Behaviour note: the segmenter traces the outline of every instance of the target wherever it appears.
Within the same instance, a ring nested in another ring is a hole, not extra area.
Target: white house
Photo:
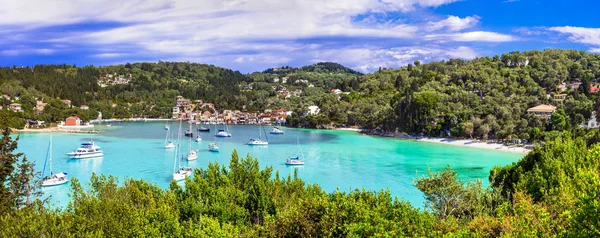
[[[85,105],[81,105],[80,108],[82,110],[89,110],[89,106]]]
[[[319,111],[320,113],[320,108],[317,106],[316,106],[312,105],[314,106],[309,106],[308,109],[309,109],[308,114],[311,115],[318,115]]]
[[[585,129],[598,128],[599,126],[597,122],[596,117],[594,113],[592,113],[592,115],[590,119],[586,122],[584,122],[581,126],[585,128]]]

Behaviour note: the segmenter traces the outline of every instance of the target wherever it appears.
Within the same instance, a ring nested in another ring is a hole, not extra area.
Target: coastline
[[[383,132],[371,130],[351,128],[337,128],[334,130],[349,131],[354,131],[362,134],[378,136],[392,138],[400,139],[413,140],[417,142],[421,142],[442,144],[483,149],[491,150],[495,150],[523,154],[527,154],[532,150],[523,147],[500,144],[493,142],[483,142],[475,140],[465,139],[438,138],[434,137],[417,137],[409,135],[406,133],[397,133]]]

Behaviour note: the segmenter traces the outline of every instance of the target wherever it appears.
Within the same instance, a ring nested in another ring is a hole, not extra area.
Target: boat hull
[[[69,180],[68,179],[62,180],[50,179],[52,180],[44,180],[42,183],[42,187],[48,187],[61,185],[69,182]]]
[[[80,159],[91,158],[102,157],[103,155],[103,153],[101,152],[97,153],[88,153],[84,154],[70,153],[66,154],[72,159]]]

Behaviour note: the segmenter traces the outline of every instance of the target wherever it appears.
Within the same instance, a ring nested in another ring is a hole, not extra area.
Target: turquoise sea
[[[183,161],[182,164],[197,168],[206,168],[209,162],[216,162],[227,165],[234,148],[242,156],[250,154],[258,159],[261,166],[270,165],[283,176],[291,175],[296,167],[299,177],[310,183],[317,183],[328,192],[338,189],[345,191],[357,188],[364,188],[374,190],[389,189],[392,194],[409,201],[416,207],[422,207],[424,200],[421,192],[412,185],[413,179],[426,175],[428,167],[435,171],[450,165],[465,180],[481,179],[486,185],[490,169],[495,165],[505,165],[519,160],[524,155],[514,153],[454,146],[362,135],[354,132],[284,128],[285,135],[268,135],[269,146],[249,146],[244,144],[250,139],[258,136],[259,126],[235,125],[228,128],[233,137],[218,139],[220,153],[208,152],[208,144],[212,141],[215,130],[214,125],[209,133],[201,133],[203,142],[192,142],[192,148],[200,150],[197,161]],[[102,134],[63,134],[53,133],[53,162],[54,172],[67,172],[71,178],[76,177],[84,184],[88,183],[92,173],[118,176],[121,182],[125,178],[144,179],[166,189],[169,185],[174,166],[174,149],[165,149],[164,144],[166,132],[164,128],[165,122],[129,122],[115,124],[111,127],[103,128]],[[19,143],[19,151],[24,152],[28,159],[35,162],[36,170],[41,171],[43,167],[49,140],[51,134],[43,133],[21,133]],[[87,159],[67,159],[66,153],[75,149],[82,143],[92,139],[104,152],[104,157]],[[51,201],[54,206],[64,207],[68,202],[69,185],[42,188],[46,196],[51,196]],[[297,137],[306,162],[304,166],[288,166],[284,164],[286,158],[297,155]],[[181,142],[184,154],[189,150],[189,142],[186,140]],[[184,130],[188,128],[189,124],[183,123]],[[270,131],[272,127],[265,127],[266,132]],[[175,130],[178,123],[172,126]],[[194,137],[196,133],[194,124]]]

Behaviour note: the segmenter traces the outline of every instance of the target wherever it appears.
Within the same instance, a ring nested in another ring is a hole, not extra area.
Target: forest
[[[592,118],[600,109],[600,96],[596,93],[600,76],[600,56],[582,51],[549,49],[542,51],[515,52],[469,60],[454,59],[424,64],[418,61],[397,69],[381,69],[374,73],[364,74],[335,63],[324,62],[298,68],[287,66],[246,74],[210,65],[179,62],[137,63],[99,67],[91,66],[79,67],[68,65],[37,65],[33,67],[0,67],[0,92],[19,99],[24,111],[14,115],[23,119],[16,125],[24,125],[24,119],[59,121],[70,115],[77,115],[84,119],[94,119],[100,111],[105,118],[150,117],[148,118],[169,117],[176,96],[180,95],[193,100],[202,100],[214,103],[218,110],[232,109],[252,112],[283,108],[295,112],[288,120],[288,126],[320,128],[354,127],[389,132],[403,132],[410,135],[459,137],[502,140],[507,139],[521,139],[531,141],[551,140],[558,131],[568,130],[575,136],[597,137],[595,131],[585,131],[579,126]],[[536,117],[526,110],[540,104],[555,104],[558,108],[551,118]],[[100,85],[108,74],[127,77],[128,83]],[[35,112],[35,97],[49,104],[43,112]],[[307,106],[320,106],[320,114],[306,116]],[[280,93],[284,88],[289,91],[300,90],[302,94],[289,97]],[[553,96],[564,93],[565,99],[559,102],[553,101]],[[67,107],[58,99],[70,99],[74,107]],[[85,111],[78,109],[79,105],[87,105],[90,109]],[[331,89],[340,89],[344,93],[332,94]],[[5,100],[4,106],[12,101]]]

